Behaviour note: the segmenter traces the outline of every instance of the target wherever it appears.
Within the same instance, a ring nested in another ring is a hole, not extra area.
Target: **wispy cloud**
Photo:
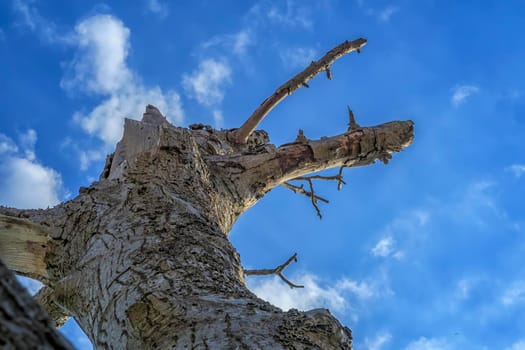
[[[394,242],[393,238],[389,235],[380,239],[379,241],[371,250],[372,255],[377,256],[386,257],[390,255],[393,251]]]
[[[391,341],[392,337],[392,335],[388,332],[384,332],[379,334],[372,338],[370,338],[366,337],[363,345],[362,348],[366,350],[380,350],[387,344]]]
[[[371,254],[375,256],[387,258],[385,257],[391,257],[395,259],[400,260],[406,255],[402,250],[395,249],[396,243],[390,235],[388,235],[379,240],[377,244],[371,249]]]
[[[430,217],[429,211],[422,209],[415,210],[412,210],[402,214],[400,217],[396,218],[386,225],[386,226],[381,232],[380,238],[374,246],[370,249],[370,253],[374,256],[381,257],[390,257],[399,260],[405,257],[405,251],[397,247],[400,245],[394,237],[402,237],[406,240],[420,233],[420,232],[428,222]]]
[[[231,69],[226,61],[208,58],[200,62],[198,68],[190,74],[184,75],[182,83],[186,92],[190,97],[194,98],[200,103],[206,106],[210,106],[220,104],[224,97],[224,88],[231,83]]]
[[[294,48],[288,48],[281,52],[280,57],[284,65],[285,66],[292,69],[300,68],[304,68],[310,64],[317,56],[317,52],[315,49],[306,47],[298,47]]]
[[[168,8],[166,4],[160,0],[146,0],[146,4],[148,11],[156,15],[160,18],[162,19],[166,17],[169,13],[169,12]]]
[[[130,46],[129,42],[130,30],[117,18],[110,15],[97,15],[86,18],[75,27],[75,44],[78,50],[73,60],[69,63],[68,70],[60,85],[67,91],[78,91],[107,97],[88,113],[77,111],[72,118],[89,134],[103,141],[104,145],[99,151],[87,150],[82,155],[82,167],[87,169],[90,161],[102,159],[109,148],[113,146],[122,135],[123,121],[125,117],[136,119],[141,117],[145,104],[153,104],[160,108],[171,122],[177,124],[183,121],[183,112],[179,94],[172,90],[164,91],[159,86],[147,87],[142,84],[139,76],[129,68],[126,61],[128,56]]]
[[[504,350],[525,350],[525,340],[519,340],[514,343],[509,347],[508,347]]]
[[[392,5],[388,5],[383,8],[376,8],[368,6],[364,0],[356,0],[357,6],[365,12],[368,15],[376,18],[380,22],[386,23],[389,22],[393,15],[399,12],[400,8],[397,6]]]
[[[524,173],[525,175],[525,164],[514,164],[504,169],[507,171],[509,171],[513,173],[516,178],[520,178]]]
[[[388,22],[395,13],[399,12],[399,8],[395,6],[389,5],[383,9],[378,11],[377,15],[379,20],[383,22]]]
[[[479,92],[479,87],[472,85],[460,85],[462,86],[457,86],[452,90],[453,92],[451,99],[452,106],[456,106],[456,107],[465,102],[467,98],[468,98],[472,95]]]
[[[13,10],[18,16],[18,20],[17,25],[27,28],[32,32],[37,35],[39,39],[46,43],[69,43],[70,39],[69,33],[63,33],[58,29],[56,24],[40,15],[40,14],[36,7],[32,6],[32,1],[22,0],[14,0],[12,4]]]
[[[212,114],[214,122],[215,128],[220,128],[223,126],[224,120],[223,114],[221,110],[213,110]]]
[[[31,129],[19,136],[21,143],[17,146],[11,139],[4,135],[0,134],[0,205],[5,205],[20,208],[44,208],[58,204],[67,194],[63,188],[61,176],[58,172],[51,168],[42,165],[36,158],[34,147],[37,140],[37,136],[35,131]]]
[[[220,47],[226,51],[234,54],[239,57],[243,57],[246,55],[248,47],[254,44],[254,35],[252,29],[244,29],[236,33],[232,34],[219,35],[215,36],[201,44],[202,49],[207,49],[213,47]]]
[[[313,25],[312,14],[312,7],[305,5],[303,1],[286,0],[277,2],[269,1],[262,1],[253,6],[250,10],[250,19],[259,23],[266,21],[271,24],[306,29],[312,29]]]
[[[420,338],[408,344],[405,348],[405,350],[452,350],[453,348],[451,344],[447,340],[440,338],[432,338],[420,337]]]
[[[525,302],[525,281],[519,281],[515,282],[503,292],[501,299],[503,304],[508,306],[516,304]]]

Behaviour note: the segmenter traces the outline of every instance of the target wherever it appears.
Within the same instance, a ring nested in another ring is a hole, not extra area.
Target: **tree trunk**
[[[327,310],[319,309],[303,312],[295,310],[284,312],[257,297],[246,288],[244,274],[239,255],[228,239],[228,235],[237,218],[273,188],[296,178],[327,168],[369,165],[377,159],[387,162],[393,154],[412,143],[414,124],[410,121],[391,122],[374,127],[360,128],[351,117],[350,130],[338,136],[309,140],[301,133],[295,142],[276,147],[270,143],[266,131],[253,131],[255,120],[241,130],[215,130],[208,126],[194,125],[187,129],[171,126],[155,107],[148,106],[142,121],[126,120],[123,137],[113,154],[108,158],[100,179],[88,188],[82,188],[75,199],[48,210],[21,210],[0,208],[0,229],[6,249],[0,249],[1,258],[15,271],[42,280],[47,286],[39,298],[57,321],[65,315],[73,316],[98,349],[352,349],[351,331],[339,323]],[[361,39],[339,46],[283,87],[293,90],[322,70],[329,72],[330,57],[359,49],[367,41]],[[263,104],[255,119],[260,121],[286,94],[281,88],[271,103]],[[311,192],[302,190],[315,204],[318,198]],[[17,237],[16,232],[24,232],[23,238]]]
[[[351,166],[368,164],[390,152],[399,150],[412,140],[412,122],[395,122],[372,128],[361,128],[338,136],[317,141],[303,141],[276,147],[268,143],[266,132],[256,131],[244,145],[228,142],[228,131],[218,131],[207,127],[175,128],[160,116],[156,119],[147,113],[142,122],[126,119],[124,135],[113,156],[109,158],[100,180],[88,188],[81,188],[78,198],[46,211],[3,209],[4,217],[20,217],[35,223],[35,236],[41,237],[43,229],[49,234],[49,244],[40,246],[46,253],[35,252],[34,257],[42,256],[47,272],[44,280],[54,292],[54,302],[76,319],[97,349],[239,348],[284,349],[351,349],[351,333],[325,310],[284,312],[257,297],[246,288],[239,255],[228,240],[228,233],[238,217],[273,187],[292,178],[330,166]]]

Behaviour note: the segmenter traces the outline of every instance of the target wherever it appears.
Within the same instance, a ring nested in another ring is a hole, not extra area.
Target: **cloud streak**
[[[472,85],[461,85],[463,86],[458,86],[453,89],[453,93],[451,99],[451,101],[452,105],[456,107],[462,104],[471,96],[479,92],[479,87]]]

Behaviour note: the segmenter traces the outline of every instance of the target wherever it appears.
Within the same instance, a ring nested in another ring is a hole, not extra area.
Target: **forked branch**
[[[244,270],[244,275],[270,275],[275,274],[279,277],[292,288],[304,288],[304,285],[297,285],[288,280],[281,272],[293,261],[297,262],[297,253],[296,253],[287,260],[287,261],[273,269],[266,269]]]
[[[314,175],[308,176],[301,176],[293,179],[290,181],[306,181],[309,185],[310,191],[305,190],[303,185],[298,186],[285,182],[280,185],[291,190],[295,193],[302,194],[310,198],[313,206],[319,218],[322,219],[322,215],[320,210],[317,204],[317,201],[321,201],[325,203],[330,203],[327,199],[316,195],[314,191],[313,179],[330,181],[331,180],[337,180],[338,184],[338,191],[345,183],[342,174],[343,167],[341,167],[337,175],[331,176]]]
[[[313,61],[308,67],[281,86],[257,108],[244,124],[234,133],[234,138],[237,143],[246,143],[247,139],[257,126],[272,109],[286,97],[292,94],[294,91],[303,86],[308,87],[307,82],[320,73],[325,71],[329,80],[332,78],[330,67],[336,60],[344,55],[354,51],[360,52],[360,49],[367,43],[366,39],[360,38],[350,42],[346,41],[328,52],[318,61]]]

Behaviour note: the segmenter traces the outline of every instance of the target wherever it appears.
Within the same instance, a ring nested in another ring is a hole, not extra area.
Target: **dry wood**
[[[48,277],[44,260],[48,243],[48,234],[43,226],[34,223],[27,219],[0,214],[0,256],[8,268],[19,274],[42,281],[46,281]]]

